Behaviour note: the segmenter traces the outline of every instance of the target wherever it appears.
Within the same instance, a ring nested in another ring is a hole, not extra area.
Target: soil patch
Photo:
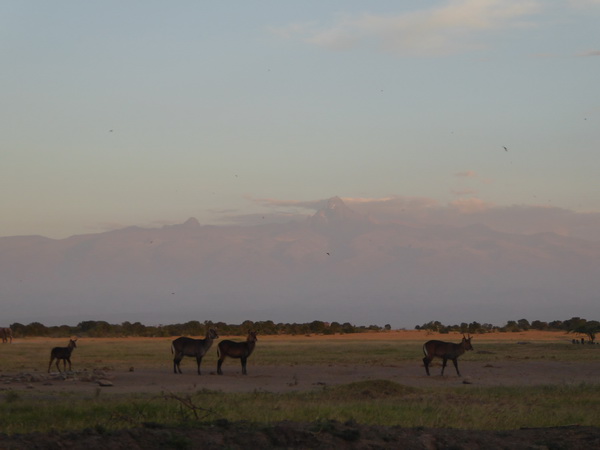
[[[111,432],[97,430],[12,436],[0,436],[0,446],[6,450],[35,449],[85,449],[89,450],[122,449],[162,449],[167,448],[190,449],[244,449],[248,448],[273,449],[368,449],[403,448],[416,450],[453,449],[553,449],[587,450],[591,448],[600,448],[600,428],[579,426],[500,431],[490,431],[366,426],[353,423],[340,423],[333,421],[306,423],[282,422],[268,426],[256,425],[244,422],[219,421],[190,428],[172,428],[148,423],[145,427]]]
[[[278,393],[316,389],[322,387],[376,379],[388,380],[408,386],[421,387],[450,386],[464,384],[483,386],[497,386],[574,384],[594,382],[600,370],[600,362],[588,361],[510,360],[487,363],[466,361],[459,362],[463,377],[456,376],[453,367],[447,367],[445,376],[440,375],[441,368],[438,362],[431,368],[431,376],[427,377],[421,363],[411,362],[392,364],[386,366],[340,365],[315,366],[311,365],[265,366],[248,366],[248,376],[242,376],[239,367],[229,366],[223,376],[218,376],[215,371],[206,371],[199,376],[192,367],[182,374],[173,374],[169,368],[126,371],[97,370],[47,374],[38,372],[6,374],[0,375],[0,390],[27,390],[31,393],[70,392],[92,395],[99,386],[108,393],[122,394],[131,393],[193,392],[202,388],[227,392],[247,392],[262,391]]]

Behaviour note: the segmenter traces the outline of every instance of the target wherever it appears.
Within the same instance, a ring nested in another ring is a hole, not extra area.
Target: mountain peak
[[[194,217],[190,217],[189,219],[184,222],[181,226],[187,228],[196,228],[200,226],[200,225],[199,221],[195,218]]]
[[[320,209],[310,218],[310,222],[316,224],[326,224],[339,222],[356,221],[365,221],[365,217],[354,211],[345,204],[341,198],[336,196],[327,200],[325,207]]]
[[[348,208],[340,197],[336,196],[333,197],[327,200],[327,204],[325,209],[330,210],[335,210],[348,209]]]

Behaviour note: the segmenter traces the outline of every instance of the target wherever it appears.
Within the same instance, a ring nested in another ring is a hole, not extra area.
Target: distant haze
[[[446,223],[417,223],[413,216],[387,221],[362,212],[358,202],[351,208],[338,196],[325,201],[315,214],[285,223],[254,225],[206,226],[192,218],[179,225],[150,228],[131,227],[103,233],[74,236],[59,241],[38,236],[0,237],[0,291],[3,324],[41,322],[47,325],[75,324],[82,320],[139,321],[148,325],[210,320],[237,324],[248,319],[281,322],[333,321],[410,328],[431,320],[453,323],[476,321],[502,325],[508,320],[555,320],[576,316],[597,320],[600,306],[600,244],[590,232],[586,239],[549,232],[531,233],[501,231],[482,224]]]

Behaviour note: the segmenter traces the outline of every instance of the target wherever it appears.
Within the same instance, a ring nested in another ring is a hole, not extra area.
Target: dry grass
[[[388,364],[392,362],[420,360],[422,343],[431,339],[459,342],[462,335],[458,333],[442,334],[416,330],[334,335],[260,336],[255,353],[252,357],[252,364],[261,365],[296,364],[316,365],[323,364]],[[83,369],[106,368],[114,370],[127,370],[131,365],[137,368],[166,367],[172,365],[171,344],[173,338],[126,338],[80,338],[72,358],[74,368]],[[573,335],[562,332],[526,331],[528,332],[478,334],[473,337],[474,352],[469,352],[469,359],[479,361],[494,361],[505,358],[575,360],[581,358],[580,352],[586,350],[588,346],[575,346],[570,343]],[[66,346],[69,339],[41,338],[15,339],[13,344],[0,345],[0,372],[29,371],[46,371],[51,348],[55,346]],[[212,367],[216,364],[216,344],[205,357],[203,364]],[[586,352],[586,358],[600,361],[600,351]],[[221,339],[244,340],[238,336],[221,336]],[[534,345],[514,345],[518,343],[528,343]]]
[[[551,386],[488,386],[459,384],[456,376],[426,378],[420,367],[421,347],[426,340],[435,339],[458,342],[461,334],[436,334],[412,330],[328,336],[260,336],[255,354],[251,358],[251,366],[329,366],[355,369],[361,366],[396,367],[404,363],[415,368],[412,376],[425,382],[418,386],[409,386],[389,380],[373,379],[346,384],[313,386],[310,390],[277,393],[253,390],[233,393],[202,389],[206,377],[192,376],[195,366],[190,358],[186,362],[189,380],[199,384],[193,391],[188,391],[190,404],[210,410],[208,419],[249,420],[266,423],[282,420],[310,421],[323,420],[355,421],[370,424],[437,427],[508,429],[523,426],[555,426],[572,424],[599,425],[593,413],[600,403],[600,391],[594,379],[581,383],[558,383]],[[193,411],[175,397],[152,394],[112,393],[91,387],[83,393],[32,389],[12,390],[9,386],[0,395],[0,428],[9,433],[97,427],[109,429],[136,426],[143,422],[173,423],[196,419]],[[542,363],[548,360],[561,362],[584,361],[589,365],[600,361],[600,349],[570,344],[572,336],[561,332],[498,333],[474,336],[475,351],[463,356],[470,364],[482,367],[509,366],[508,361],[521,361],[528,365],[530,359]],[[147,369],[165,368],[159,375],[164,379],[172,376],[171,338],[80,338],[72,357],[75,370],[109,369],[126,372],[133,365],[137,373]],[[15,340],[12,345],[0,345],[0,375],[21,372],[46,372],[51,347],[67,345],[68,339],[31,338]],[[216,345],[205,358],[202,367],[216,367]],[[242,383],[240,379],[232,375],[222,379],[229,383]],[[236,366],[231,362],[228,373],[233,373]],[[221,336],[238,340],[244,338]]]

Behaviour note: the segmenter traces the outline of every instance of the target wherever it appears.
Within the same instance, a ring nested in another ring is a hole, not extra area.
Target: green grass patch
[[[268,424],[284,420],[307,422],[336,420],[388,426],[505,430],[523,427],[545,427],[577,424],[581,425],[600,426],[595,412],[600,405],[600,390],[597,384],[521,387],[481,387],[465,386],[437,389],[415,388],[385,380],[370,380],[310,391],[279,394],[266,392],[234,393],[206,390],[200,390],[192,394],[134,395],[99,395],[89,398],[68,394],[39,395],[25,392],[14,395],[10,391],[0,394],[0,429],[9,434],[39,431],[87,429],[106,430],[143,426],[182,425],[221,420]]]

